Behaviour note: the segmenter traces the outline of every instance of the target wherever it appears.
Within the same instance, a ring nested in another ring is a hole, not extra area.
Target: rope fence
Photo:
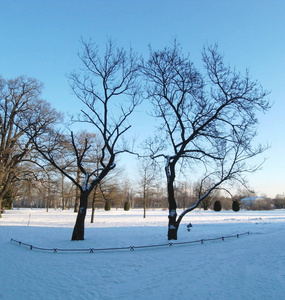
[[[16,243],[20,246],[24,246],[29,247],[30,250],[36,250],[52,252],[56,253],[59,252],[87,252],[92,253],[102,251],[109,251],[128,250],[133,251],[136,249],[159,248],[157,247],[171,247],[175,245],[182,245],[193,244],[197,243],[204,244],[205,242],[212,241],[220,240],[224,241],[225,239],[234,238],[238,238],[241,236],[245,235],[249,235],[249,232],[244,232],[246,233],[242,233],[233,235],[224,236],[215,238],[209,238],[191,241],[183,242],[172,242],[168,243],[151,245],[139,246],[120,247],[106,248],[91,248],[73,249],[51,248],[47,248],[37,247],[11,238],[11,243]]]

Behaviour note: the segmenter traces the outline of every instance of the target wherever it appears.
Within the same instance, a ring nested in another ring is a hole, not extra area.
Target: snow
[[[85,241],[70,241],[76,216],[72,211],[33,209],[20,209],[5,212],[0,220],[0,246],[1,250],[0,299],[10,300],[27,299],[88,299],[145,299],[279,299],[285,299],[285,210],[259,211],[242,211],[238,212],[226,211],[219,212],[195,210],[184,217],[178,232],[178,241],[173,241],[173,246],[168,246],[167,233],[168,211],[158,210],[147,211],[147,215],[144,220],[142,210],[113,210],[106,212],[102,210],[96,211],[94,224],[90,224],[90,211],[86,216]],[[78,249],[124,247],[166,244],[162,247],[122,250],[67,252],[40,251],[11,241],[12,238],[37,247],[65,249]],[[251,234],[228,239],[181,245],[176,245],[175,242],[192,241],[238,234],[246,232]],[[193,226],[189,232],[186,225],[191,222]]]

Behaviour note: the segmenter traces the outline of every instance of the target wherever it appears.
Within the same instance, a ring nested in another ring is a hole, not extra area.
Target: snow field
[[[285,299],[284,285],[285,281],[285,210],[278,210],[261,212],[241,211],[236,213],[229,211],[218,212],[197,210],[189,214],[184,218],[178,233],[178,242],[197,240],[231,235],[250,231],[250,234],[241,237],[195,244],[178,245],[146,249],[88,252],[47,252],[36,250],[10,242],[11,238],[39,247],[68,249],[121,247],[160,244],[167,244],[167,211],[158,210],[148,211],[144,220],[142,210],[131,210],[127,212],[122,210],[96,211],[94,224],[90,224],[90,213],[86,218],[85,240],[76,242],[70,240],[76,216],[72,211],[49,210],[48,214],[44,209],[21,209],[6,212],[0,222],[0,247],[1,265],[0,280],[1,284],[0,299],[14,300],[23,299],[99,299],[194,299]],[[190,222],[194,225],[189,233],[186,225]]]

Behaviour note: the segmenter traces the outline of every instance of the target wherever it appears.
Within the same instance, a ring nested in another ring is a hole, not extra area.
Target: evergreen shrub
[[[125,211],[129,211],[130,207],[130,203],[128,201],[124,203],[124,209]]]
[[[221,211],[222,207],[221,203],[218,199],[216,202],[215,200],[214,207],[214,211]]]
[[[240,209],[240,205],[238,200],[234,200],[232,204],[232,207],[233,211],[238,212]]]
[[[111,210],[111,206],[110,201],[107,201],[105,205],[105,211],[110,211]]]

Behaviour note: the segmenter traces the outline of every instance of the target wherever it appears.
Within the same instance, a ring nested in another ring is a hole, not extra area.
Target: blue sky
[[[185,52],[189,52],[194,63],[200,64],[200,54],[204,44],[218,43],[220,51],[225,54],[225,61],[242,71],[249,68],[253,78],[259,80],[265,88],[271,91],[269,98],[274,104],[271,110],[265,115],[260,116],[259,136],[258,141],[272,145],[265,155],[268,159],[260,172],[248,177],[251,185],[259,194],[264,193],[271,197],[285,193],[285,161],[284,157],[285,139],[284,113],[285,109],[285,85],[284,81],[285,63],[285,1],[281,0],[85,0],[0,0],[0,75],[7,79],[14,78],[20,75],[26,75],[37,79],[44,83],[43,97],[50,102],[58,110],[72,113],[80,108],[80,104],[71,92],[66,75],[80,66],[77,54],[80,49],[80,38],[92,39],[104,47],[108,37],[116,40],[118,45],[127,48],[131,46],[140,53],[146,54],[148,43],[155,49],[167,46],[175,36],[179,41]],[[138,122],[137,127],[143,130]]]

